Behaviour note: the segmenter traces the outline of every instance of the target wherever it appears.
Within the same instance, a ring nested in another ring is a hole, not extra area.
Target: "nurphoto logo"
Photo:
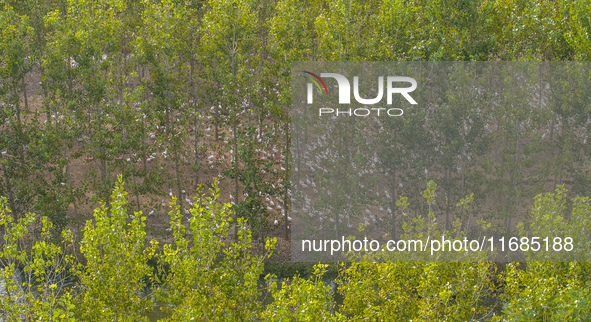
[[[338,101],[340,105],[346,105],[351,104],[351,88],[349,80],[343,75],[336,73],[321,73],[320,76],[308,71],[302,71],[307,75],[303,75],[310,81],[307,85],[307,104],[314,104],[314,84],[317,87],[321,95],[324,93],[329,94],[328,89],[322,78],[328,77],[333,78],[337,81],[338,91]],[[413,92],[417,87],[417,82],[414,78],[403,76],[387,76],[385,81],[386,85],[386,105],[392,105],[392,98],[393,94],[400,94],[411,104],[416,105],[417,103],[409,93]],[[319,116],[326,114],[356,116],[369,116],[372,112],[378,115],[385,114],[389,116],[402,116],[404,111],[400,108],[368,107],[341,109],[337,108],[319,107]],[[359,92],[359,76],[353,76],[353,95],[356,102],[365,106],[378,104],[382,101],[384,94],[384,76],[378,76],[378,88],[377,95],[373,98],[363,98]],[[394,83],[410,83],[411,87],[395,87]]]

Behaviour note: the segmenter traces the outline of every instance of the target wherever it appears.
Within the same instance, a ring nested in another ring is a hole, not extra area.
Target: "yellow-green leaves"
[[[51,224],[45,216],[41,220],[41,237],[31,245],[29,232],[38,220],[34,214],[28,213],[22,218],[15,221],[9,209],[5,198],[0,198],[0,231],[4,232],[2,246],[0,253],[0,283],[4,286],[0,293],[0,311],[3,317],[10,321],[29,321],[48,320],[53,317],[53,321],[73,321],[73,307],[69,291],[66,287],[66,265],[70,258],[63,251],[61,247],[52,243],[47,232],[51,228]]]
[[[314,267],[313,275],[308,279],[301,278],[296,276],[289,280],[280,282],[273,276],[268,275],[266,278],[270,290],[270,294],[273,298],[273,302],[268,305],[261,315],[262,320],[267,321],[345,321],[346,319],[344,315],[335,311],[335,303],[332,295],[333,289],[321,279],[326,272],[327,264],[319,264]]]
[[[166,321],[177,321],[208,320],[213,321],[226,320],[233,321],[248,320],[258,315],[259,308],[257,301],[257,282],[263,268],[262,262],[263,258],[251,255],[251,234],[245,221],[239,218],[237,223],[238,227],[237,240],[232,242],[228,241],[229,230],[232,223],[230,205],[219,201],[219,190],[216,179],[208,195],[201,191],[195,199],[188,218],[182,215],[175,199],[171,204],[173,210],[169,213],[171,219],[170,223],[175,243],[166,245],[160,261],[161,267],[166,268],[163,272],[162,287],[155,290],[155,296],[163,305],[162,309],[172,314]],[[269,252],[272,251],[275,241],[270,239],[266,244]],[[188,219],[189,228],[185,233],[185,220]]]
[[[379,8],[379,1],[374,1],[339,0],[327,3],[327,9],[317,16],[314,26],[318,37],[318,49],[322,57],[328,60],[350,60],[354,61],[361,60],[372,60],[373,53],[378,41],[375,27],[371,29],[372,22],[375,17],[376,9]]]
[[[314,60],[315,36],[314,30],[311,27],[318,12],[319,4],[316,2],[296,0],[284,0],[278,2],[275,8],[275,14],[270,22],[270,50],[277,63],[284,62]]]
[[[74,300],[77,305],[76,310],[78,315],[85,320],[116,321],[140,321],[146,318],[141,316],[150,309],[152,301],[142,293],[147,285],[146,281],[152,276],[152,269],[147,263],[154,255],[159,244],[152,242],[147,246],[144,219],[142,213],[135,213],[134,218],[130,220],[126,207],[127,202],[125,198],[126,193],[123,189],[123,182],[120,175],[112,196],[110,207],[103,206],[95,210],[94,219],[87,222],[81,243],[80,250],[86,260],[86,265],[82,268],[75,269],[75,273],[80,280],[81,292]]]

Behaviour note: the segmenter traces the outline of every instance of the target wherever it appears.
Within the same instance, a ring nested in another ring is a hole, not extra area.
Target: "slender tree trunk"
[[[99,144],[99,148],[100,158],[99,162],[100,166],[99,166],[101,173],[101,185],[105,191],[105,195],[103,196],[104,200],[108,200],[109,195],[106,188],[107,170],[107,164],[105,148],[100,135],[98,135],[100,141]],[[100,107],[100,103],[97,103],[96,111],[97,115],[97,123],[98,125],[96,129],[99,133],[102,128],[102,112]]]
[[[136,171],[135,166],[135,162],[134,162],[132,153],[128,150],[128,154],[129,158],[132,163],[133,167],[132,172],[132,179],[134,188],[134,192],[136,199],[136,203],[137,203],[136,207],[136,211],[139,212],[140,210],[140,206],[139,195],[137,187],[136,177],[135,173]]]
[[[191,57],[190,62],[190,84],[192,92],[192,96],[194,112],[194,134],[195,138],[194,143],[194,148],[195,162],[194,166],[195,182],[195,187],[197,188],[199,184],[200,180],[199,173],[200,168],[199,163],[199,138],[198,127],[199,117],[197,109],[196,98],[196,94],[194,78],[194,69],[195,61],[194,57]]]
[[[238,204],[239,196],[239,190],[238,167],[238,154],[237,131],[237,116],[234,116],[233,128],[234,140],[234,159],[235,193],[235,203]],[[234,239],[237,240],[237,220],[236,213],[234,210],[234,224],[235,222],[234,231]]]
[[[9,205],[12,211],[16,214],[17,212],[15,207],[14,198],[12,192],[12,188],[10,179],[5,165],[2,162],[2,169],[8,194],[9,200]],[[0,162],[1,164],[2,157],[0,154]]]
[[[26,83],[24,77],[22,79],[22,89],[24,97],[25,110],[28,112],[29,112],[28,98],[26,88]]]
[[[139,195],[137,187],[135,172],[135,168],[134,170],[133,177],[133,181],[135,193],[137,206],[136,208],[139,213],[140,210],[140,204]]]
[[[46,111],[47,124],[50,126],[51,124],[51,113],[49,107],[50,106],[45,106],[45,101],[47,97],[47,87],[44,81],[42,85],[43,91],[42,90],[43,96],[43,104]],[[44,73],[44,70],[41,66],[40,72],[43,76]]]
[[[288,194],[290,184],[291,184],[289,177],[290,173],[290,164],[289,160],[290,154],[290,144],[289,123],[288,121],[284,122],[285,126],[285,136],[286,140],[285,145],[285,162],[284,189],[283,194],[284,203],[284,240],[289,240],[289,220],[288,222],[289,210],[291,205],[289,193]]]
[[[174,159],[177,190],[177,196],[178,204],[182,212],[183,209],[183,202],[180,176],[179,163],[180,153],[178,153],[177,149],[173,143],[172,147],[174,147],[171,155]],[[171,138],[175,137],[174,133],[175,131],[174,123],[171,119],[172,117],[171,106],[169,102],[168,107],[168,122],[170,131],[167,135]]]
[[[16,98],[17,96],[17,102],[16,100],[15,106],[17,118],[19,130],[19,132],[22,125],[21,118],[20,104],[19,103],[20,99],[17,91],[15,88],[14,95]]]
[[[215,131],[214,138],[214,139],[217,143],[219,140],[219,135],[218,130],[219,132],[219,126],[218,124],[220,121],[221,116],[219,115],[221,114],[219,109],[221,108],[218,106],[216,107],[214,107],[215,112],[214,127],[214,133]]]

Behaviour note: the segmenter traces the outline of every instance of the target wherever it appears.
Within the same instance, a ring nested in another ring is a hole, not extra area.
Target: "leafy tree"
[[[157,300],[164,304],[163,310],[172,313],[168,321],[185,321],[197,319],[214,321],[221,320],[247,320],[256,316],[259,309],[257,302],[257,282],[263,269],[263,257],[251,256],[251,234],[242,218],[238,219],[238,239],[227,246],[225,242],[229,234],[232,213],[230,204],[220,202],[217,181],[215,181],[209,195],[201,193],[196,197],[188,219],[189,231],[182,222],[185,217],[181,214],[175,198],[171,203],[170,221],[175,243],[165,245],[160,262],[166,276],[161,280],[162,286],[155,292]],[[274,241],[267,240],[267,250],[272,251]]]
[[[282,282],[280,289],[274,279],[267,275],[271,295],[274,299],[261,314],[261,318],[266,321],[346,321],[346,317],[342,314],[335,311],[335,304],[331,294],[330,286],[326,285],[322,279],[328,265],[324,264],[319,264],[314,267],[313,275],[308,279],[303,279],[298,276],[294,276],[288,283]]]
[[[0,14],[0,27],[2,31],[0,35],[0,123],[0,149],[2,153],[0,157],[1,168],[4,175],[1,191],[8,196],[11,208],[18,214],[23,214],[30,203],[34,194],[26,183],[31,178],[27,169],[30,165],[28,155],[27,146],[31,138],[28,115],[29,109],[26,99],[24,108],[21,104],[21,95],[25,89],[25,77],[30,71],[34,64],[32,53],[34,31],[30,25],[28,17],[19,15],[10,5],[2,1],[0,5],[4,8]]]
[[[223,0],[211,0],[208,4],[203,20],[201,50],[207,61],[205,72],[210,82],[208,88],[215,88],[217,94],[212,99],[217,119],[215,124],[216,140],[219,123],[222,117],[227,117],[232,135],[233,141],[230,149],[232,157],[232,170],[226,173],[234,180],[234,198],[238,209],[236,215],[240,217],[248,218],[251,224],[256,224],[257,217],[249,217],[250,209],[242,206],[239,181],[242,175],[240,168],[240,157],[238,144],[239,134],[243,129],[238,127],[241,115],[245,113],[251,101],[250,97],[252,87],[256,82],[254,68],[256,59],[257,43],[256,35],[257,17],[253,11],[255,3]],[[256,195],[249,198],[257,198]]]
[[[144,114],[149,114],[158,121],[153,131],[159,131],[158,139],[160,147],[166,158],[170,158],[173,163],[174,178],[169,184],[171,191],[173,186],[176,188],[175,192],[179,198],[183,195],[183,185],[180,167],[185,156],[185,142],[188,138],[186,129],[187,117],[191,115],[183,112],[185,105],[181,103],[187,95],[183,91],[183,85],[174,81],[178,78],[184,78],[184,67],[193,54],[188,52],[185,44],[190,36],[191,26],[190,22],[191,14],[184,6],[176,4],[172,1],[165,1],[161,3],[154,3],[144,0],[143,35],[134,40],[135,52],[141,63],[147,64],[149,76],[141,79],[144,85],[152,94],[148,110]],[[182,207],[183,198],[179,199]],[[161,165],[167,166],[168,161]],[[145,136],[139,140],[145,140]]]
[[[52,224],[47,217],[41,218],[41,237],[31,245],[29,235],[39,217],[29,212],[16,221],[11,211],[7,206],[7,201],[3,196],[0,200],[0,224],[3,234],[3,243],[0,252],[0,262],[3,268],[0,272],[0,281],[2,285],[0,292],[0,312],[3,317],[11,321],[37,321],[41,320],[62,321],[75,321],[74,316],[75,306],[72,299],[72,293],[68,287],[67,268],[74,258],[64,253],[64,247],[52,243],[50,239]],[[71,233],[64,231],[65,240],[71,242]]]
[[[127,214],[125,197],[127,193],[123,190],[123,182],[120,175],[112,194],[112,200],[109,208],[102,206],[94,211],[94,219],[87,221],[84,231],[84,235],[80,243],[80,251],[87,263],[83,266],[79,264],[73,268],[73,272],[79,279],[79,291],[74,300],[76,307],[76,315],[85,320],[120,321],[134,321],[147,320],[143,315],[150,308],[152,300],[142,294],[147,285],[147,281],[152,275],[152,268],[148,265],[148,261],[153,258],[158,247],[158,242],[152,241],[146,246],[145,218],[141,212],[135,212],[133,216]]]
[[[295,178],[290,178],[291,165],[290,144],[293,134],[290,125],[291,121],[288,108],[291,104],[291,62],[296,61],[316,60],[317,54],[313,25],[320,8],[320,2],[311,3],[302,1],[285,0],[278,2],[274,10],[274,15],[269,22],[269,50],[274,62],[268,69],[268,74],[276,76],[275,89],[278,93],[276,100],[270,100],[272,104],[272,113],[280,118],[281,125],[276,133],[282,133],[285,146],[283,150],[284,157],[283,176],[283,201],[285,208],[290,206],[290,198],[289,194],[291,183]],[[289,222],[286,209],[284,209],[283,216],[284,239],[289,240]],[[300,133],[295,133],[295,141]]]
[[[111,131],[113,119],[111,115],[118,105],[116,99],[121,89],[117,87],[118,80],[113,76],[111,68],[121,55],[122,43],[122,22],[119,14],[125,10],[125,4],[120,0],[106,1],[81,1],[70,2],[67,8],[67,14],[62,15],[58,10],[47,14],[46,21],[51,29],[49,37],[47,54],[44,65],[48,71],[48,75],[53,81],[61,83],[61,87],[55,87],[57,103],[66,104],[66,110],[76,116],[73,129],[77,136],[82,137],[88,160],[98,167],[88,172],[89,177],[94,178],[91,189],[98,194],[98,199],[107,199],[115,179],[110,176],[111,166],[118,141],[124,136],[118,136]],[[74,82],[79,82],[79,86]]]

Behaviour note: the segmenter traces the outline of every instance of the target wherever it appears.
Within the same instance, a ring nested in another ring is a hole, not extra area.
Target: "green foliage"
[[[511,321],[553,321],[557,320],[570,321],[587,321],[591,316],[591,307],[589,303],[589,265],[581,263],[546,263],[534,262],[525,265],[522,269],[519,264],[509,264],[506,279],[505,294],[507,301],[504,309],[506,318]]]
[[[322,281],[322,277],[325,273],[328,265],[324,264],[319,264],[314,267],[313,275],[308,279],[303,279],[296,275],[287,282],[282,282],[280,289],[278,284],[272,276],[268,275],[267,280],[273,301],[266,308],[261,314],[261,319],[265,321],[346,321],[345,316],[335,311],[335,304],[330,291],[330,287]]]
[[[568,261],[567,253],[560,257],[551,248],[549,252],[543,250],[546,246],[544,242],[540,241],[542,250],[537,252],[529,252],[528,259],[533,262],[522,265],[515,263],[509,264],[505,279],[505,315],[511,321],[587,321],[591,316],[591,307],[588,303],[590,267],[588,263],[572,262]],[[526,227],[521,227],[521,236],[555,236],[563,238],[572,237],[574,253],[588,248],[589,214],[591,214],[591,208],[588,197],[578,196],[570,201],[567,197],[567,190],[562,186],[558,186],[555,192],[537,195],[531,212],[532,220],[530,225]],[[580,258],[588,258],[586,254],[576,254]],[[554,247],[554,240],[550,240],[548,247]],[[536,260],[545,261],[551,261],[551,263],[536,262]]]
[[[332,1],[328,3],[328,9],[323,12],[316,18],[315,25],[316,32],[318,36],[318,49],[323,57],[329,60],[372,60],[372,55],[373,49],[379,40],[375,36],[371,34],[375,29],[369,27],[373,19],[373,15],[378,3],[373,1],[362,1],[346,0],[344,1]]]
[[[314,32],[310,27],[314,21],[314,16],[318,13],[314,10],[318,8],[319,4],[315,2],[311,3],[307,1],[290,0],[278,1],[275,8],[273,17],[270,22],[270,48],[273,55],[280,63],[282,60],[286,63],[293,61],[303,61],[313,59],[314,55]]]
[[[263,274],[265,276],[270,275],[275,278],[284,279],[288,279],[296,275],[303,279],[308,279],[313,276],[315,269],[315,264],[313,263],[285,262],[278,259],[274,259],[276,252],[269,260],[265,262],[265,268]],[[339,271],[338,263],[331,263],[326,269],[326,271],[323,275],[323,279],[328,280],[333,280],[337,278]]]
[[[355,263],[349,268],[344,270],[340,288],[345,298],[341,311],[352,317],[352,321],[361,321],[365,319],[374,319],[379,321],[396,320],[430,321],[439,320],[463,321],[488,315],[493,309],[490,305],[482,302],[484,298],[492,296],[494,288],[491,278],[494,271],[489,263],[379,263]]]
[[[542,251],[528,253],[528,259],[533,262],[522,265],[515,263],[509,264],[506,275],[505,298],[506,298],[505,311],[507,318],[512,321],[544,321],[553,320],[576,321],[585,321],[591,318],[591,307],[588,300],[589,296],[590,270],[589,263],[573,262],[568,261],[569,253],[558,256],[557,252],[544,251],[545,243],[541,241]],[[555,236],[563,238],[570,236],[573,240],[573,253],[582,252],[584,253],[571,255],[589,259],[587,252],[588,246],[589,216],[591,209],[588,197],[578,196],[570,200],[566,197],[567,190],[562,186],[557,186],[555,193],[537,194],[531,215],[533,219],[528,227],[521,227],[521,236]],[[550,240],[548,247],[554,247],[554,240]],[[545,261],[551,261],[551,263],[536,262],[536,260]]]
[[[2,267],[0,274],[0,314],[9,321],[75,321],[74,316],[75,305],[73,301],[71,292],[66,288],[67,282],[67,266],[72,260],[71,256],[65,254],[62,246],[53,244],[49,240],[52,225],[45,216],[41,220],[41,237],[31,245],[30,232],[38,218],[34,214],[28,213],[22,218],[15,220],[7,206],[6,198],[0,198],[0,225],[2,229],[4,242],[0,251],[0,263]],[[69,232],[64,230],[64,237],[68,236]]]
[[[442,254],[437,254],[428,258],[416,257],[406,257],[404,253],[388,255],[379,252],[375,254],[367,254],[362,257],[364,263],[353,263],[348,267],[342,267],[339,282],[339,291],[344,295],[344,302],[341,311],[349,316],[355,321],[374,318],[379,321],[391,320],[401,320],[426,321],[443,320],[460,321],[483,318],[492,314],[496,287],[493,281],[496,269],[492,263],[485,261],[478,261],[478,254],[473,254],[475,262],[453,263],[445,263],[429,262],[437,259]],[[456,231],[439,228],[434,212],[437,188],[437,184],[429,180],[422,195],[427,205],[426,214],[403,223],[403,232],[399,238],[406,240],[421,240],[426,243],[427,236],[436,239],[444,235],[450,238],[462,238],[462,234]],[[403,213],[409,205],[408,198],[402,196],[396,203]],[[468,195],[458,204],[464,211],[468,210],[472,195]],[[455,222],[454,229],[462,223]],[[400,263],[388,263],[389,259]],[[464,253],[459,256],[470,256]]]
[[[275,227],[275,218],[284,225],[284,238],[289,239],[289,223],[280,216],[289,208],[291,138],[298,141],[300,133],[290,133],[290,62],[313,60],[403,61],[430,60],[551,60],[586,59],[589,55],[589,22],[588,1],[543,2],[535,0],[471,1],[302,1],[290,0],[270,2],[220,0],[204,1],[40,0],[2,1],[0,48],[0,153],[1,189],[17,217],[31,210],[50,218],[58,231],[72,223],[82,224],[99,201],[108,199],[118,174],[122,174],[135,198],[129,202],[134,209],[163,204],[161,196],[173,191],[184,213],[187,191],[201,183],[200,175],[225,175],[232,192],[236,215],[249,220],[255,240],[263,240]],[[390,177],[391,205],[414,184],[433,178],[422,174],[425,169],[442,175],[440,199],[448,198],[446,216],[454,215],[449,208],[470,190],[476,201],[484,197],[477,189],[484,176],[478,171],[482,167],[494,175],[496,192],[515,196],[493,209],[491,216],[503,217],[517,209],[521,197],[533,197],[525,183],[536,185],[554,175],[557,184],[573,179],[583,191],[591,179],[578,165],[591,155],[586,139],[589,132],[587,105],[574,106],[573,97],[584,101],[589,88],[581,87],[572,96],[544,105],[541,98],[538,110],[510,107],[508,98],[486,113],[469,107],[482,95],[448,95],[432,109],[417,109],[391,121],[380,136],[393,151],[380,151],[379,160]],[[539,177],[531,174],[540,153],[550,152]],[[501,149],[502,165],[476,159],[496,152]],[[438,146],[442,154],[416,158],[414,151],[430,151]],[[259,162],[261,153],[277,150],[274,162]],[[267,198],[282,199],[284,209],[272,209]],[[586,85],[589,78],[572,72],[571,81]],[[399,214],[392,214],[392,234],[399,233]],[[500,77],[491,79],[490,84],[501,87],[512,85]],[[526,99],[514,85],[509,99]],[[539,139],[537,129],[558,129]],[[466,72],[460,69],[449,74],[455,81]],[[430,119],[425,132],[422,127],[425,119]],[[453,162],[463,163],[459,168],[450,167]],[[414,183],[399,187],[405,179]],[[552,83],[552,88],[568,87]],[[191,176],[182,175],[191,168]]]
[[[31,52],[33,30],[29,23],[29,17],[18,15],[10,5],[0,2],[3,6],[2,14],[0,14],[0,27],[2,31],[0,38],[0,76],[3,79],[11,79],[10,87],[3,85],[1,94],[9,93],[17,87],[22,79],[31,68],[33,62],[31,57],[27,57]],[[17,97],[12,97],[12,103],[16,103]]]
[[[171,203],[170,221],[175,243],[165,245],[160,263],[166,270],[166,277],[161,281],[162,285],[155,293],[158,301],[163,304],[162,309],[173,314],[166,321],[195,321],[199,320],[220,321],[249,320],[256,316],[259,309],[257,302],[257,282],[263,269],[263,257],[251,256],[251,234],[242,219],[238,218],[238,240],[227,244],[229,229],[231,222],[231,204],[218,202],[219,189],[215,180],[209,195],[201,193],[196,197],[188,219],[189,228],[187,232],[181,213],[175,199]],[[275,241],[268,240],[266,247],[268,251],[272,251]]]
[[[80,251],[84,256],[87,265],[74,267],[74,273],[79,279],[80,293],[75,299],[77,315],[86,320],[117,321],[142,321],[142,316],[151,306],[151,300],[142,294],[147,285],[147,279],[152,276],[152,269],[147,262],[153,257],[158,247],[158,243],[153,241],[146,245],[145,218],[140,211],[131,216],[127,214],[125,195],[127,194],[123,189],[123,182],[120,176],[113,192],[110,207],[101,206],[95,210],[94,220],[87,222],[80,245]]]
[[[160,303],[169,320],[356,320],[484,320],[496,314],[494,305],[503,306],[502,321],[590,320],[588,262],[511,264],[498,273],[494,264],[361,263],[339,268],[339,291],[345,300],[339,309],[324,282],[326,266],[319,264],[311,275],[307,266],[270,269],[289,276],[301,273],[280,287],[271,282],[272,304],[261,306],[257,282],[263,270],[263,258],[255,256],[252,249],[282,223],[285,241],[289,239],[289,214],[291,183],[289,178],[291,143],[311,133],[290,133],[291,62],[312,60],[405,61],[461,60],[589,60],[591,53],[589,0],[547,1],[531,0],[425,1],[421,0],[255,1],[217,0],[0,0],[0,194],[7,197],[0,200],[0,316],[10,321],[146,320],[146,313]],[[506,73],[491,72],[491,93],[508,87],[491,110],[472,109],[480,94],[460,95],[447,94],[431,109],[414,109],[400,119],[385,122],[383,132],[376,136],[387,148],[376,152],[384,173],[365,177],[368,187],[378,175],[389,176],[387,204],[391,205],[391,238],[436,236],[472,226],[471,215],[480,211],[514,229],[510,214],[526,214],[531,223],[520,226],[522,235],[573,237],[579,250],[588,251],[590,205],[588,197],[567,198],[564,182],[577,194],[588,195],[591,179],[589,175],[589,77],[575,68],[567,73],[568,83],[545,80],[550,70],[541,64],[539,78],[520,88]],[[173,242],[164,241],[161,253],[140,209],[152,209],[155,223],[165,204],[162,195],[176,194],[169,215]],[[564,94],[530,109],[510,103],[532,99],[525,92],[543,83]],[[201,194],[191,203],[189,193],[205,173],[225,179],[208,194]],[[448,74],[463,87],[473,86],[460,67]],[[349,201],[338,185],[331,206],[339,210]],[[560,186],[554,193],[535,196],[541,187],[551,182]],[[491,178],[492,195],[485,196],[480,188],[485,176]],[[561,261],[565,258],[531,253],[529,259]],[[501,195],[508,197],[489,207],[481,201]],[[112,204],[100,206],[84,225],[99,201],[108,199],[112,192]],[[519,208],[524,200],[535,202],[530,212]],[[526,69],[509,71],[529,75],[539,71]],[[128,205],[123,180],[133,196]],[[340,167],[329,174],[346,178]],[[365,202],[369,197],[360,192],[353,197]],[[343,145],[350,145],[348,133],[342,133]],[[429,151],[429,157],[417,157],[415,151]],[[445,226],[433,219],[448,216]],[[367,164],[360,153],[351,158]],[[156,273],[148,262],[160,262]],[[427,181],[423,196],[416,190]],[[366,253],[364,259],[384,260]],[[129,216],[126,207],[139,210]],[[503,291],[502,303],[494,296]]]
[[[24,183],[36,177],[28,175],[28,168],[37,166],[34,160],[29,159],[26,146],[33,141],[34,134],[29,133],[29,127],[31,123],[28,119],[28,112],[27,100],[22,105],[21,96],[25,88],[25,78],[35,64],[36,60],[33,54],[34,32],[26,15],[19,15],[9,4],[2,1],[0,15],[0,109],[0,150],[4,151],[0,157],[0,165],[5,178],[12,177],[16,179],[11,182],[5,179],[4,185],[0,187],[4,195],[8,196],[10,207],[19,218],[29,209],[36,189]]]
[[[576,59],[587,60],[591,54],[591,39],[589,35],[589,28],[591,27],[590,14],[588,9],[590,4],[588,0],[578,0],[573,2],[565,9],[571,12],[568,16],[571,20],[572,24],[572,29],[568,30],[566,36],[567,42],[577,50]]]
[[[343,297],[342,305],[337,308],[334,294],[324,280],[329,265],[317,264],[308,278],[296,276],[278,285],[274,275],[266,275],[271,302],[263,307],[258,284],[263,268],[263,260],[274,249],[275,240],[267,240],[265,257],[253,256],[251,234],[242,219],[238,219],[238,240],[228,240],[232,217],[231,205],[219,201],[219,189],[215,180],[209,194],[199,193],[187,217],[182,216],[174,197],[171,203],[170,224],[173,240],[165,244],[161,253],[157,252],[158,242],[146,242],[144,218],[141,213],[128,214],[121,176],[112,194],[111,207],[101,206],[95,210],[94,219],[87,222],[80,245],[81,260],[67,253],[67,249],[77,245],[70,230],[62,231],[63,245],[56,245],[49,241],[52,224],[45,218],[41,219],[40,238],[32,243],[30,236],[38,218],[31,213],[15,221],[4,198],[0,199],[0,225],[4,235],[0,258],[2,262],[0,298],[0,312],[10,320],[31,321],[117,320],[132,321],[146,320],[146,313],[154,308],[154,298],[168,316],[164,321],[217,320],[314,321],[413,320],[422,321],[483,319],[521,321],[542,321],[553,320],[586,321],[591,314],[588,286],[591,273],[588,263],[529,263],[523,268],[518,264],[509,264],[505,270],[497,272],[496,266],[489,262],[467,263],[387,263],[365,262],[339,266],[338,294]],[[532,215],[535,219],[530,229],[550,229],[572,225],[574,229],[585,231],[589,212],[588,198],[578,197],[569,202],[564,187],[558,187],[555,194],[538,195]],[[424,192],[425,201],[430,205],[435,198],[436,184],[429,182]],[[406,233],[412,236],[430,228],[435,235],[436,225],[429,227],[415,221],[416,227]],[[457,205],[466,211],[472,201],[472,195],[468,195]],[[149,263],[153,258],[158,260],[160,269],[156,275]],[[397,204],[405,210],[409,203],[403,196]],[[67,272],[73,273],[78,279],[73,285]],[[503,302],[503,316],[494,307]],[[145,292],[148,285],[152,286],[153,297]]]
[[[205,317],[214,320],[245,320],[259,315],[257,282],[263,270],[263,257],[253,256],[251,234],[241,218],[238,222],[238,240],[227,244],[228,232],[232,220],[230,206],[219,202],[219,189],[215,183],[210,195],[200,194],[190,211],[191,215],[188,221],[188,232],[175,200],[171,202],[173,209],[170,213],[174,242],[164,245],[162,253],[157,253],[158,242],[146,242],[145,218],[140,211],[128,216],[121,175],[112,193],[111,207],[101,206],[95,210],[94,219],[87,221],[80,245],[81,260],[65,253],[65,247],[77,246],[70,231],[63,231],[64,247],[49,243],[51,224],[44,216],[42,221],[41,238],[30,247],[30,230],[37,219],[34,214],[29,214],[15,222],[4,198],[0,199],[0,223],[4,231],[4,242],[0,256],[3,266],[0,277],[0,313],[11,320],[29,321],[36,320],[67,321],[83,320],[118,321],[138,321],[147,320],[146,314],[153,309],[153,296],[161,304],[164,311],[170,314],[168,321],[200,320]],[[148,262],[156,257],[163,268],[157,276]],[[276,240],[268,240],[266,246],[270,256]],[[78,278],[74,287],[70,281],[72,276]],[[146,292],[148,285],[153,285],[153,290]]]

